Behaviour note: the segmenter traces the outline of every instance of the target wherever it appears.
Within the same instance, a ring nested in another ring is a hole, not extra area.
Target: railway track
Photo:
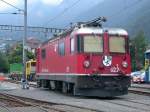
[[[38,103],[31,102],[26,100],[26,98],[21,98],[23,99],[18,98],[18,97],[3,93],[0,93],[0,99],[1,103],[5,104],[4,105],[0,105],[0,107],[2,107],[8,111],[8,112],[12,112],[11,109],[13,107],[35,107],[39,109],[39,110],[43,110],[43,112],[48,112],[48,109],[41,107],[43,106],[38,105]],[[56,111],[56,110],[54,111],[59,112],[61,111]]]
[[[107,98],[105,99],[89,97],[77,97],[77,99],[80,99],[82,100],[77,100],[81,102],[81,103],[85,102],[84,103],[88,101],[88,102],[99,103],[101,102],[107,105],[117,106],[119,111],[120,108],[124,108],[126,109],[128,108],[133,111],[133,110],[138,112],[142,111],[143,112],[149,112],[150,107],[150,103],[146,102],[148,101],[143,100],[143,98],[142,99],[142,100],[137,99],[138,97],[144,97],[144,98],[150,95],[148,94],[150,93],[139,92],[140,89],[144,89],[142,88],[134,88],[136,87],[129,89],[129,95],[126,95],[130,97],[130,98],[119,97],[116,97],[111,99]],[[100,109],[88,107],[87,106],[77,105],[74,106],[74,103],[72,107],[72,104],[60,103],[61,102],[56,103],[52,103],[53,101],[51,103],[48,101],[40,101],[40,98],[39,100],[35,100],[35,97],[34,99],[21,97],[16,97],[24,101],[31,102],[29,101],[33,101],[33,103],[39,102],[40,103],[35,105],[39,105],[38,107],[46,108],[46,109],[50,108],[54,108],[58,109],[58,112],[62,111],[63,112],[67,111],[65,110],[66,111],[59,109],[63,107],[64,108],[70,108],[70,109],[74,108],[74,110],[81,110],[83,110],[79,112],[84,112],[84,111],[86,112],[91,111],[89,112],[93,111],[100,112],[102,111],[99,111]],[[68,98],[68,96],[64,95],[61,95],[66,97],[64,98]],[[133,97],[131,97],[130,96],[131,94],[132,92]],[[19,85],[19,82],[15,82],[14,80],[14,83],[18,83]],[[33,84],[33,87],[35,87],[37,86]],[[73,97],[73,99],[76,99],[76,98]],[[138,111],[136,110],[133,109],[138,109]],[[106,109],[103,109],[102,110],[103,111]],[[148,88],[143,88],[146,89]],[[55,111],[57,111],[56,109]],[[74,111],[76,112],[78,111]],[[134,97],[135,96],[137,97]]]
[[[81,107],[77,106],[68,105],[62,104],[52,103],[44,101],[37,100],[29,98],[17,96],[11,95],[4,93],[0,93],[0,102],[4,103],[5,105],[6,106],[0,105],[0,107],[2,107],[8,111],[9,112],[11,112],[10,108],[7,107],[35,107],[44,112],[101,112],[101,111],[88,108]]]
[[[15,101],[14,103],[13,101],[13,105],[16,103],[20,103],[19,104],[20,105],[26,106],[30,106],[38,108],[44,112],[68,112],[66,111],[71,112],[103,112],[101,111],[90,109],[74,106],[61,104],[47,102],[33,99],[21,97],[17,97],[12,95],[4,94],[0,94],[0,96],[4,96],[6,98],[4,98],[7,102],[12,101],[16,100]],[[117,105],[121,107],[127,107],[125,108],[135,109],[135,108],[142,112],[149,112],[150,104],[147,104],[140,102],[133,101],[129,99],[115,98],[113,99],[115,100],[108,99],[110,100],[106,99],[107,100],[103,99],[95,99],[98,100],[103,100],[104,103],[108,103],[112,105]],[[73,108],[74,111],[68,110],[61,109],[63,108],[68,108],[66,109],[71,108],[69,109]],[[138,108],[137,105],[140,105]],[[79,110],[80,108],[80,111],[75,111],[78,110]],[[62,107],[60,108],[58,108],[58,107]],[[12,111],[7,111],[10,112]],[[0,100],[1,102],[1,98]],[[16,104],[17,106],[18,104]],[[6,108],[8,108],[7,106]]]
[[[142,95],[150,96],[150,88],[144,87],[131,87],[130,89],[129,87],[129,92],[132,93]]]
[[[107,101],[109,100],[105,101],[104,99],[104,103],[105,102],[118,105],[118,106],[125,107],[131,109],[137,109],[138,111],[145,112],[149,112],[150,106],[150,104],[143,103],[139,101],[135,101],[130,99],[124,99],[120,98],[122,99],[111,100]]]

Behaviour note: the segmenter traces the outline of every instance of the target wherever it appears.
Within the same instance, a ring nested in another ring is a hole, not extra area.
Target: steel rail
[[[30,106],[35,107],[43,111],[48,112],[48,110],[39,105],[29,102],[22,100],[19,98],[15,96],[10,95],[5,93],[0,93],[1,96],[8,97],[4,99],[7,100],[21,103],[25,105],[26,106]],[[26,99],[25,97],[24,99]],[[55,110],[54,108],[53,110]]]
[[[1,106],[4,111],[1,112],[10,112],[12,111],[7,107],[3,105],[0,105],[0,108]],[[1,111],[1,108],[0,110]]]
[[[89,108],[77,106],[75,106],[67,104],[60,103],[56,103],[45,101],[43,101],[35,99],[29,98],[18,96],[8,94],[4,93],[0,93],[0,96],[2,94],[10,98],[13,98],[17,100],[25,103],[34,107],[37,107],[42,109],[46,111],[47,112],[49,112],[45,109],[49,109],[60,112],[66,112],[66,111],[52,107],[50,106],[57,105],[68,106],[74,108],[83,109],[95,112],[103,112],[101,111]]]
[[[137,90],[133,90],[129,89],[129,92],[132,93],[140,95],[150,96],[150,92],[143,91]]]
[[[141,102],[138,102],[126,99],[122,99],[122,101],[131,102],[132,103],[144,105],[150,107],[150,104],[146,104]],[[133,109],[136,107],[130,106],[132,105],[120,104],[116,102],[103,100],[105,101],[104,102],[112,103],[118,105],[128,107]],[[131,92],[135,94],[145,95],[148,96],[146,95],[150,96],[150,94],[148,93],[136,91],[133,91],[129,89],[129,92]],[[82,108],[83,110],[83,108],[82,107],[69,105],[63,104],[59,103],[61,104],[57,103],[59,104],[52,104],[55,105],[63,105],[70,106],[78,108]],[[42,101],[43,103],[45,102],[46,103],[50,103],[46,101]],[[147,111],[145,108],[145,110],[141,108],[140,110]],[[32,99],[34,100],[38,102],[39,102],[39,100]],[[37,86],[33,84],[33,87],[35,87]],[[88,109],[89,108],[84,108],[84,109]],[[92,111],[96,111],[98,110],[94,110]],[[114,97],[117,98],[119,97]],[[18,81],[17,83],[19,83]],[[15,81],[14,80],[14,82],[15,82]],[[40,101],[40,102],[41,102],[41,101]]]

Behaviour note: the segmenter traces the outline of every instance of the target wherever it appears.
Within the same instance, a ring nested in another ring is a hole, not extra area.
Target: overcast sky
[[[40,5],[42,5],[57,6],[61,4],[63,1],[64,0],[28,0],[28,7],[29,7],[35,4],[35,3],[39,3],[38,2],[42,4]],[[4,0],[5,1],[11,4],[17,6],[15,7],[20,7],[21,8],[23,4],[24,0]],[[10,6],[3,2],[3,0],[1,0],[0,1],[0,11],[6,11],[12,9],[11,6]]]
[[[97,4],[105,0],[28,0],[28,23],[29,25],[40,26],[49,26],[55,22],[59,22],[60,18],[64,19],[66,18],[71,19],[84,11],[85,11]],[[9,15],[4,14],[0,14],[0,24],[13,24],[18,25],[23,24],[23,16],[21,15],[15,15],[7,14]],[[8,5],[0,0],[0,13],[8,13],[16,12],[18,11],[14,8]],[[24,7],[24,0],[3,0],[21,9],[25,8]],[[65,13],[61,14],[66,9]]]
[[[28,0],[28,25],[31,26],[40,26],[52,28],[54,27],[57,28],[64,28],[68,27],[71,22],[75,23],[76,22],[88,21],[100,16],[104,16],[107,18],[107,22],[102,26],[111,27],[119,27],[127,29],[131,33],[136,33],[137,28],[140,30],[145,28],[147,32],[148,36],[150,35],[148,30],[149,28],[149,14],[150,0]],[[24,0],[0,0],[0,25],[23,25],[23,15],[1,14],[4,13],[13,13],[18,11],[14,8],[8,5],[1,1],[5,1],[21,9],[24,9]]]

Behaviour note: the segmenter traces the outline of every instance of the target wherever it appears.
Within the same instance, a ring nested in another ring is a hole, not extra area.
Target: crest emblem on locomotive
[[[103,61],[103,65],[109,67],[107,66],[111,66],[112,62],[112,56],[104,56]]]

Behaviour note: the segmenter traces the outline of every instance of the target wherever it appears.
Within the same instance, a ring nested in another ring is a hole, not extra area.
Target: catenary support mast
[[[26,70],[26,57],[25,48],[26,44],[27,32],[27,0],[25,0],[24,3],[24,32],[23,45],[23,76],[25,80],[26,78],[26,73],[25,68]]]

